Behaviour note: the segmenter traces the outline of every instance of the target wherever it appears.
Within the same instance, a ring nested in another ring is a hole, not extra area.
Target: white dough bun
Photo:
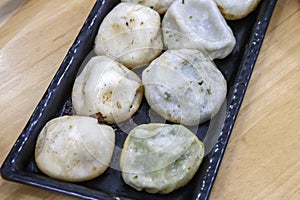
[[[210,119],[216,114],[225,100],[227,90],[226,81],[222,74],[211,60],[201,52],[197,50],[180,49],[182,50],[169,50],[165,52],[151,63],[143,72],[142,76],[142,80],[145,90],[145,96],[148,103],[154,111],[167,120],[176,123],[192,126],[197,125]]]
[[[214,1],[210,0],[187,0],[183,2],[178,0],[173,2],[167,11],[163,19],[162,23],[164,44],[167,49],[193,49],[200,50],[205,49],[212,59],[222,59],[229,55],[232,51],[236,43],[236,41],[232,31],[223,17]]]
[[[173,125],[165,124],[151,123],[138,126],[132,130],[126,138],[120,159],[120,166],[122,171],[122,175],[124,182],[139,191],[144,189],[150,193],[158,193],[167,194],[187,184],[192,178],[198,169],[203,158],[204,154],[204,144],[189,130],[181,125]]]
[[[142,100],[144,91],[140,78],[135,73],[124,66],[120,63],[106,56],[98,56],[91,58],[75,81],[73,86],[72,97],[72,102],[76,114],[80,115],[97,117],[100,122],[105,122],[110,124],[124,121],[130,118],[138,109]]]
[[[148,64],[162,52],[163,47],[160,16],[156,11],[146,6],[129,3],[120,3],[105,17],[101,24],[95,40],[95,45],[94,50],[97,55],[107,55],[117,60],[130,69],[142,67]]]
[[[88,117],[72,116],[63,116],[51,120],[45,125],[38,136],[35,151],[35,161],[39,169],[48,176],[61,180],[73,182],[76,182],[89,180],[99,176],[108,168],[112,157],[115,141],[115,134],[113,129],[106,125],[99,125],[96,119]]]

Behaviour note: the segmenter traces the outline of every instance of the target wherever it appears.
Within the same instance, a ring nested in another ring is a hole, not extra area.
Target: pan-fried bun
[[[139,107],[143,97],[143,87],[140,78],[134,73],[120,63],[117,62],[106,56],[96,56],[91,59],[84,68],[80,75],[77,77],[73,86],[72,97],[72,102],[76,114],[87,116],[95,116],[102,122],[106,122],[110,124],[121,122],[128,119],[136,112]]]
[[[110,163],[114,148],[115,138],[115,134],[112,128],[106,125],[99,125],[96,119],[88,117],[70,116],[65,116],[53,119],[47,123],[41,131],[38,137],[35,150],[35,160],[38,167],[41,171],[51,177],[66,181],[74,182],[90,180],[102,174],[106,170]]]
[[[218,58],[220,59],[225,57],[231,53],[235,45],[236,41],[231,29],[227,24],[214,1],[210,0],[188,0],[184,1],[174,1],[167,11],[162,22],[164,43],[168,49],[195,49],[200,50],[205,49],[212,59]]]
[[[108,14],[102,22],[95,40],[95,46],[94,50],[97,55],[106,55],[114,58],[130,69],[144,66],[148,64],[162,52],[163,47],[162,36],[160,27],[161,23],[159,14],[154,10],[146,6],[128,3],[120,3]]]
[[[187,184],[192,178],[198,169],[204,155],[204,145],[194,134],[182,125],[154,124],[144,124],[133,129],[126,138],[120,159],[120,168],[121,166],[123,180],[132,187],[140,191],[144,189],[150,193],[158,193],[167,194]]]
[[[261,0],[243,0],[245,1],[237,0],[214,0],[217,4],[224,17],[229,20],[235,20],[240,19],[247,16],[250,13],[256,8],[260,1]]]
[[[153,110],[166,119],[172,122],[179,123],[190,126],[196,125],[212,118],[217,112],[219,110],[225,99],[227,90],[226,81],[222,74],[211,60],[198,50],[190,50],[185,49],[181,50],[169,50],[165,52],[151,63],[143,72],[142,76],[142,80],[145,90],[145,96],[149,104]]]

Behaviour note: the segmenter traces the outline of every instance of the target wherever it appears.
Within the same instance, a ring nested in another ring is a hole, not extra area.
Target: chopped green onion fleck
[[[210,88],[208,88],[207,91],[207,92],[210,96],[212,93]]]
[[[167,92],[164,93],[165,97],[166,100],[170,100],[171,98],[171,94]]]

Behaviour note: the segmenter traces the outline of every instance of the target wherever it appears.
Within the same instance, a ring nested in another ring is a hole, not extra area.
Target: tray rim
[[[241,64],[239,66],[231,92],[228,94],[226,115],[222,130],[218,138],[217,146],[219,146],[213,154],[218,154],[216,160],[210,165],[214,166],[208,170],[207,173],[212,175],[205,177],[208,184],[204,189],[201,189],[201,194],[194,198],[197,199],[208,199],[212,190],[219,169],[238,114],[243,100],[257,59],[269,24],[271,20],[272,14],[278,0],[270,0],[264,13],[262,13],[262,9],[258,15],[261,15],[260,20],[256,19],[256,20],[252,28],[251,36],[249,40],[249,46],[245,49]],[[31,125],[37,123],[39,118],[37,115],[43,111],[41,107],[45,102],[43,102],[49,94],[48,91],[52,88],[56,86],[55,79],[59,80],[65,74],[61,74],[59,69],[63,66],[68,67],[71,61],[67,59],[68,56],[75,54],[76,47],[79,45],[79,38],[82,32],[89,29],[93,24],[98,12],[100,12],[102,7],[107,6],[107,1],[100,0],[96,0],[95,4],[71,47],[70,48],[63,61],[44,94],[20,135],[2,164],[1,169],[1,175],[3,179],[16,182],[30,185],[83,198],[87,198],[91,199],[91,197],[77,193],[70,189],[69,190],[57,188],[59,181],[54,180],[57,184],[42,185],[38,182],[43,180],[39,177],[29,176],[15,166],[15,162],[18,158],[18,154],[22,149],[27,139],[25,139],[30,136]],[[107,195],[107,194],[103,192],[101,198],[109,199],[126,198],[122,196],[116,197]],[[86,187],[77,185],[79,190]],[[94,9],[98,6],[98,10]]]

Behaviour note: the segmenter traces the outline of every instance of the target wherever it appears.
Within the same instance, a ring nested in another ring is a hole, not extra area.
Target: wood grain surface
[[[300,65],[300,0],[279,0],[274,13],[239,114],[215,183],[210,198],[214,200],[223,199],[269,199],[300,199]],[[83,24],[96,0],[1,0],[0,5],[0,116],[0,163],[1,165],[45,91]],[[0,199],[74,199],[72,197],[33,187],[6,181],[0,178]]]

